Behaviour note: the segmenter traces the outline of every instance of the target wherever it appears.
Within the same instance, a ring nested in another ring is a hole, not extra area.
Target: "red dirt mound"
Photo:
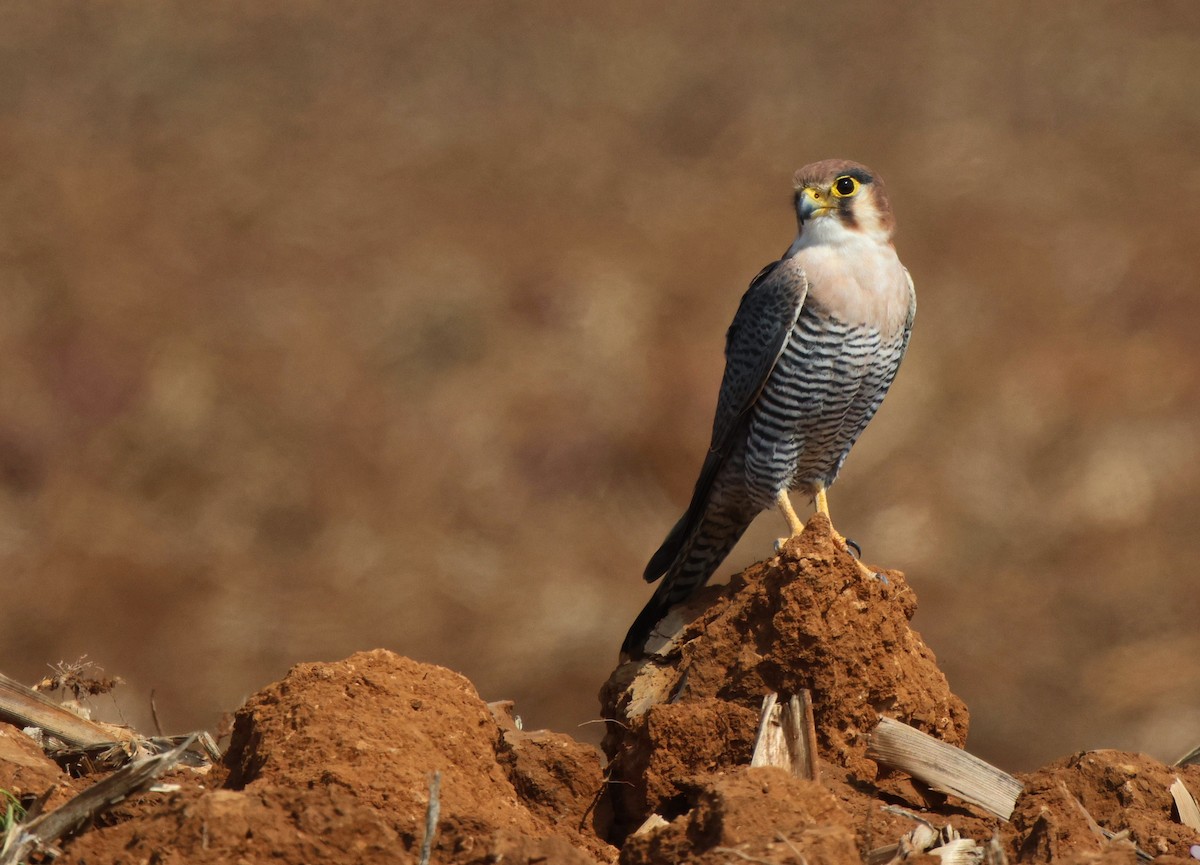
[[[771,691],[791,695],[807,688],[812,694],[821,755],[863,782],[876,782],[879,771],[866,754],[867,736],[885,713],[957,746],[965,743],[968,721],[966,706],[952,693],[931,652],[908,624],[916,609],[916,598],[900,573],[888,572],[878,579],[864,578],[853,558],[835,546],[827,518],[815,516],[802,535],[788,542],[779,556],[749,568],[727,586],[710,588],[681,612],[685,618],[698,609],[704,611],[648,659],[619,666],[601,692],[602,713],[610,722],[603,747],[611,762],[611,793],[619,827],[634,829],[652,812],[674,811],[671,801],[691,775],[749,764],[763,695]]]
[[[424,837],[431,777],[440,772],[440,813],[432,861],[448,863],[547,861],[590,863],[615,859],[615,853],[580,822],[602,783],[599,755],[593,749],[558,734],[521,734],[506,716],[499,722],[465,677],[377,649],[334,664],[299,664],[284,680],[259,692],[238,712],[225,767],[213,771],[209,790],[192,789],[160,799],[138,819],[83,835],[68,851],[67,861],[92,863],[273,861],[282,863],[415,861]]]
[[[681,626],[646,660],[619,666],[601,693],[609,722],[606,770],[596,750],[557,732],[522,732],[507,703],[486,705],[462,675],[378,650],[335,663],[300,665],[239,709],[224,763],[205,772],[181,768],[162,779],[177,790],[131,797],[65,845],[61,862],[112,865],[119,863],[383,863],[419,861],[436,772],[439,813],[429,861],[436,863],[533,862],[651,865],[740,862],[817,863],[944,861],[923,853],[933,836],[945,854],[956,844],[972,848],[975,862],[1083,863],[1188,862],[1200,833],[1183,825],[1169,791],[1176,778],[1200,793],[1200,765],[1170,768],[1141,755],[1104,751],[1077,754],[1027,776],[1010,823],[880,766],[867,757],[867,738],[881,715],[893,717],[961,748],[969,720],[923,642],[908,626],[916,600],[900,573],[865,579],[851,557],[834,546],[827,521],[818,518],[777,557],[746,570],[727,587],[710,588],[672,619]],[[763,693],[793,694],[802,688],[811,692],[820,761],[818,781],[799,779],[777,768],[749,768]],[[0,727],[0,787],[22,797],[59,785],[49,808],[94,780],[69,780],[27,737]]]
[[[888,571],[879,579],[864,578],[852,557],[834,544],[827,520],[818,516],[774,558],[745,570],[726,587],[711,587],[666,621],[648,659],[621,665],[601,690],[602,711],[610,723],[603,746],[610,760],[608,796],[614,810],[614,839],[622,845],[622,863],[765,861],[855,862],[896,843],[917,824],[900,806],[940,829],[949,828],[979,843],[992,862],[1104,861],[1132,863],[1141,854],[1185,856],[1200,834],[1175,820],[1168,790],[1176,772],[1143,756],[1093,752],[1062,761],[1030,776],[1010,823],[875,764],[867,755],[867,739],[881,716],[893,717],[958,747],[965,746],[968,722],[965,706],[952,694],[928,647],[909,626],[917,601],[901,574]],[[797,780],[775,769],[749,767],[763,694],[774,691],[787,696],[803,689],[811,691],[822,783]],[[1194,790],[1200,791],[1200,766],[1177,770]],[[654,813],[670,822],[635,831]],[[888,861],[879,851],[870,861]]]
[[[1126,831],[1137,847],[1156,857],[1186,853],[1192,845],[1200,844],[1200,833],[1175,821],[1170,787],[1178,776],[1194,794],[1200,794],[1200,765],[1171,768],[1141,754],[1105,750],[1080,753],[1055,762],[1024,777],[1025,790],[1012,817],[1013,853],[1022,861],[1055,861],[1077,849],[1099,851],[1105,844],[1104,830],[1114,834]]]

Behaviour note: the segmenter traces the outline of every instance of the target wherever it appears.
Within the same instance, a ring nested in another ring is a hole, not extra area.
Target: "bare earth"
[[[917,601],[902,574],[892,571],[875,581],[861,578],[852,559],[833,545],[826,521],[817,518],[777,556],[708,591],[685,612],[696,617],[668,648],[648,662],[619,666],[602,690],[608,762],[595,748],[558,732],[522,732],[509,704],[486,704],[466,677],[383,650],[358,653],[341,662],[300,664],[238,709],[224,764],[205,772],[180,768],[164,779],[180,789],[129,800],[67,844],[62,863],[416,862],[420,856],[435,772],[439,779],[437,828],[430,861],[452,863],[517,862],[725,863],[729,862],[838,863],[863,861],[869,851],[895,843],[916,825],[913,818],[882,808],[895,805],[985,844],[993,837],[1010,862],[1135,863],[1138,848],[1163,863],[1187,861],[1200,835],[1177,822],[1168,788],[1176,776],[1200,792],[1200,765],[1172,769],[1144,755],[1111,751],[1079,752],[1021,777],[1025,787],[1010,823],[878,766],[866,756],[866,736],[883,713],[959,746],[967,744],[968,710],[950,690],[928,646],[908,625]],[[780,769],[748,767],[763,693],[794,693],[802,687],[812,692],[821,762],[819,783],[794,777]],[[26,737],[6,728],[0,738],[0,787],[25,796],[59,784],[51,808],[95,779],[68,780]],[[633,833],[652,812],[668,821],[655,831]],[[1108,841],[1102,830],[1126,835]]]

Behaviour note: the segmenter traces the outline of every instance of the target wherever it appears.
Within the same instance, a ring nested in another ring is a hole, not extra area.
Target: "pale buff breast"
[[[821,244],[797,249],[794,259],[803,269],[809,284],[807,300],[848,325],[865,324],[887,338],[902,332],[908,321],[913,301],[911,282],[893,247],[868,237],[846,238],[836,245]]]

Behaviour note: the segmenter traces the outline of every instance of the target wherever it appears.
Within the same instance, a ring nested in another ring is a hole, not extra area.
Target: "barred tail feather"
[[[653,629],[672,607],[682,602],[705,585],[747,529],[754,515],[718,513],[707,513],[687,538],[675,536],[682,533],[684,519],[679,522],[651,561],[647,575],[660,558],[665,560],[665,553],[674,543],[675,558],[656,572],[661,573],[665,570],[665,577],[630,628],[621,648],[622,655],[632,658],[642,657],[646,643]]]
[[[644,656],[645,645],[655,627],[667,613],[671,603],[666,599],[664,589],[668,585],[664,582],[657,589],[632,624],[621,646],[621,655],[623,659],[636,659]]]
[[[643,576],[646,582],[651,583],[657,580],[668,572],[675,560],[679,558],[680,552],[686,541],[691,520],[689,511],[681,517],[670,531],[660,547],[652,556],[644,572]]]

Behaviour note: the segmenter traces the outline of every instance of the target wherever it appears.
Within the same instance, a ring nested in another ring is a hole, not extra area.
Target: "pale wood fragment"
[[[764,696],[760,714],[760,718],[751,763],[752,767],[770,766],[783,767],[788,766],[786,745],[781,720],[781,709],[778,705],[778,694],[773,691]]]
[[[660,815],[656,813],[651,813],[641,825],[634,831],[633,836],[647,834],[661,828],[669,825],[668,821]]]
[[[906,772],[937,790],[951,794],[976,805],[1005,820],[1010,818],[1023,787],[1014,777],[968,753],[891,718],[883,717],[872,733],[868,746],[868,756],[877,761]]]
[[[780,704],[776,692],[769,693],[764,698],[751,766],[773,766],[787,770],[796,777],[817,780],[819,771],[817,758],[815,725],[810,693],[806,689],[791,697],[786,704]]]

